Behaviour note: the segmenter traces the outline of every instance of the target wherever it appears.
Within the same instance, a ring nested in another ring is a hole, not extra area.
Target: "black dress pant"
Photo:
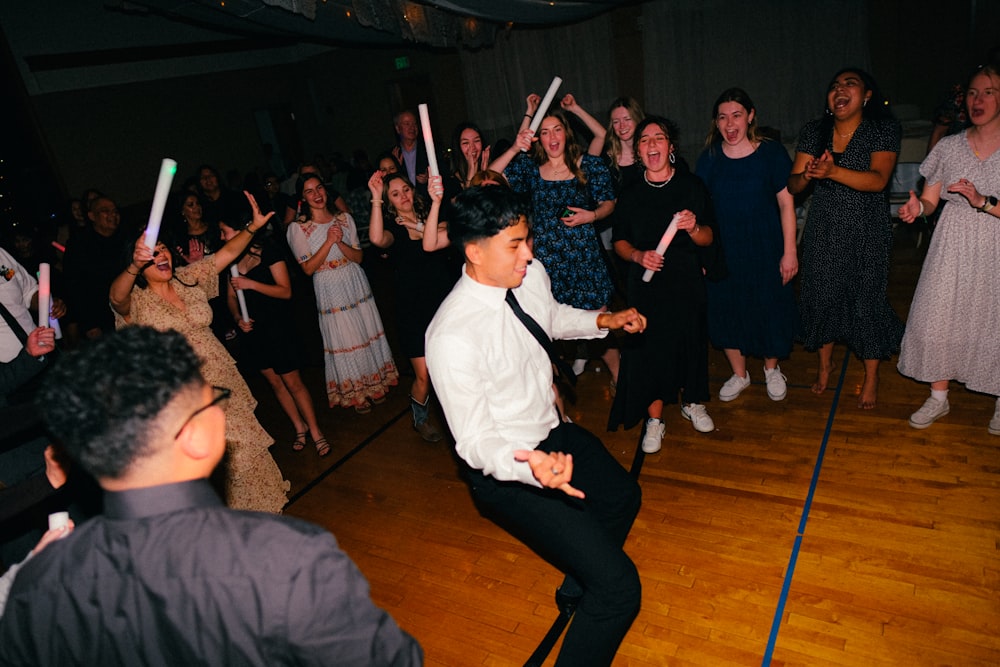
[[[585,494],[585,499],[574,498],[557,489],[545,489],[516,482],[501,482],[474,470],[470,472],[470,482],[474,499],[482,513],[519,539],[540,556],[581,584],[584,592],[565,638],[556,665],[560,667],[609,666],[621,641],[639,610],[641,599],[641,586],[637,570],[622,547],[640,507],[641,491],[635,479],[611,456],[598,438],[576,424],[561,424],[536,448],[548,452],[563,452],[572,455],[574,469],[571,484]]]

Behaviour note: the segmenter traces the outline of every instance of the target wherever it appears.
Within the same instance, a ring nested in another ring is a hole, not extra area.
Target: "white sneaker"
[[[578,376],[584,373],[587,362],[587,359],[575,359],[572,365],[572,370],[575,375]]]
[[[988,426],[988,432],[991,434],[1000,436],[1000,398],[998,398],[994,414]]]
[[[910,426],[916,429],[926,429],[939,418],[947,415],[950,411],[950,407],[948,399],[940,400],[930,396],[918,410],[912,414],[909,420]]]
[[[649,418],[646,423],[646,431],[641,444],[642,452],[649,454],[656,453],[661,449],[663,436],[664,436],[665,426],[661,420],[653,418]]]
[[[780,366],[777,366],[773,369],[764,369],[766,387],[769,398],[774,401],[782,401],[787,395],[787,378],[781,373]]]
[[[731,378],[724,383],[719,393],[719,399],[724,402],[732,401],[738,397],[743,390],[751,384],[748,370],[743,378],[733,373]]]
[[[693,427],[699,432],[706,433],[714,431],[715,427],[713,420],[708,414],[704,404],[693,404],[682,405],[681,409],[681,413],[684,418],[692,422]]]

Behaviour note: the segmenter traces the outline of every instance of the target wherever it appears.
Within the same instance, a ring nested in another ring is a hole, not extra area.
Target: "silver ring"
[[[552,468],[551,471],[553,475],[557,476],[561,474],[561,471],[558,471],[554,468]]]

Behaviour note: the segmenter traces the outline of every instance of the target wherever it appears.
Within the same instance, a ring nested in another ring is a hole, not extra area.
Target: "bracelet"
[[[977,207],[977,211],[985,213],[988,212],[998,205],[998,199],[994,196],[985,196],[983,204],[981,207]]]
[[[255,235],[255,234],[257,230],[252,229],[248,224],[247,226],[243,228],[243,232],[244,231],[248,232],[251,236]]]
[[[531,114],[527,114],[527,113],[523,116],[530,119],[533,119],[533,115]]]
[[[372,204],[376,204],[381,205],[383,204],[383,200],[382,199],[374,200],[376,199],[371,199],[370,202]]]
[[[132,276],[138,276],[139,274],[139,272],[133,273],[130,271],[129,272],[128,266],[125,270],[126,273]]]
[[[919,211],[917,217],[923,217],[925,212],[925,208],[922,199],[918,199],[918,201],[920,206]]]

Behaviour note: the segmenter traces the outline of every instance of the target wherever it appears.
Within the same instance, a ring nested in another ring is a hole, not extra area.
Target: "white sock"
[[[657,424],[662,423],[660,419],[652,417],[647,418],[647,424]]]
[[[946,401],[948,396],[949,390],[947,389],[943,390],[939,390],[931,389],[931,396],[939,401]]]

